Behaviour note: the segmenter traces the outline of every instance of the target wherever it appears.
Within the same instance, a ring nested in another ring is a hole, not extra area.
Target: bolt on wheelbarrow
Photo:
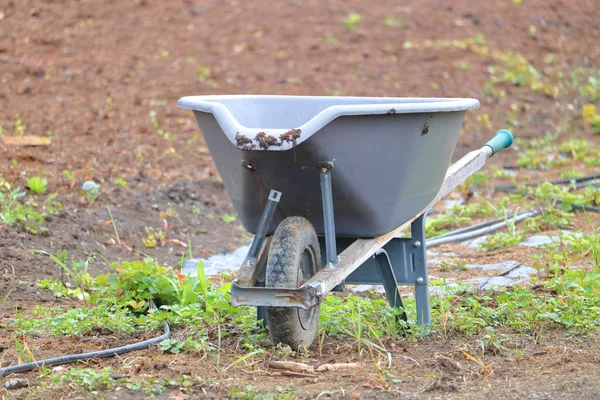
[[[248,305],[257,307],[259,318],[265,320],[273,341],[287,344],[294,348],[310,346],[317,332],[320,302],[329,291],[343,290],[345,284],[383,284],[391,307],[403,307],[398,286],[407,285],[415,288],[418,325],[429,325],[430,315],[424,222],[426,212],[437,202],[482,167],[491,156],[512,144],[512,134],[504,129],[481,148],[469,153],[448,168],[467,110],[479,108],[479,102],[474,99],[450,98],[398,98],[229,95],[182,97],[177,105],[192,109],[220,175],[245,229],[255,235],[249,251],[231,287],[231,301],[234,306]],[[401,237],[402,231],[410,226],[410,237]]]

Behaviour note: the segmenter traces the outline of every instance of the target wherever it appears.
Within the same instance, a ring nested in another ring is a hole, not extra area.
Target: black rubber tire
[[[267,261],[265,286],[275,288],[295,288],[299,287],[319,270],[321,265],[321,254],[318,240],[315,230],[307,219],[300,217],[289,217],[280,223],[273,236]],[[308,311],[297,308],[283,308],[271,307],[267,308],[267,323],[271,338],[274,344],[282,343],[290,346],[294,351],[302,347],[308,349],[312,343],[317,333],[320,307],[317,306]]]

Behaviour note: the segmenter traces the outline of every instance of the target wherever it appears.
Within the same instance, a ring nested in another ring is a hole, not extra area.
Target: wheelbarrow
[[[428,325],[430,321],[424,216],[433,205],[483,166],[489,157],[512,144],[513,136],[508,130],[501,130],[480,149],[469,153],[448,168],[467,110],[480,108],[478,100],[458,98],[401,98],[226,95],[182,97],[177,105],[192,110],[227,191],[245,229],[256,235],[230,289],[232,305],[257,306],[259,319],[265,321],[273,341],[287,344],[294,348],[310,346],[317,332],[320,302],[329,291],[343,290],[345,284],[383,284],[391,307],[402,307],[399,285],[415,286],[417,324]],[[411,226],[410,237],[402,237],[402,231]]]

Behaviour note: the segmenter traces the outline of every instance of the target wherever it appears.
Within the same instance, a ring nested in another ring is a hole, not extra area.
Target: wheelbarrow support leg
[[[333,162],[322,162],[318,165],[320,173],[320,179],[322,196],[324,223],[326,250],[326,258],[325,269],[331,269],[336,267],[338,263],[338,259],[336,243],[334,217],[331,176],[331,171],[333,168]]]
[[[250,249],[246,258],[246,262],[250,264],[256,264],[258,261],[259,253],[265,240],[266,234],[271,224],[272,219],[278,204],[281,198],[282,193],[274,190],[271,190],[269,194],[268,200],[260,220],[259,223],[256,234],[252,242]],[[266,328],[267,320],[267,308],[259,305],[257,308],[257,320],[262,321],[262,326]],[[261,285],[264,286],[264,280]],[[268,249],[264,250],[268,252]]]
[[[258,254],[262,246],[273,217],[274,213],[281,198],[282,193],[275,190],[271,190],[268,199],[267,204],[260,219],[256,234],[253,240],[246,259],[250,262],[254,262],[258,259]]]
[[[420,326],[428,326],[430,323],[430,307],[428,283],[428,276],[426,256],[425,233],[425,212],[411,224],[411,234],[413,241],[413,250],[412,254],[413,260],[413,266],[416,278],[415,283],[415,294],[417,317],[417,324]]]

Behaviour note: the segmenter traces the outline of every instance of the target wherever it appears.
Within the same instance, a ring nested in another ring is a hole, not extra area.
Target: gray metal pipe
[[[456,234],[456,232],[433,238],[426,241],[427,247],[428,248],[444,244],[456,242],[479,237],[506,227],[508,223],[507,219],[491,225],[485,226],[482,228],[461,233]],[[526,219],[537,215],[541,213],[541,209],[534,209],[529,211],[518,214],[512,219],[513,223],[517,223]]]

